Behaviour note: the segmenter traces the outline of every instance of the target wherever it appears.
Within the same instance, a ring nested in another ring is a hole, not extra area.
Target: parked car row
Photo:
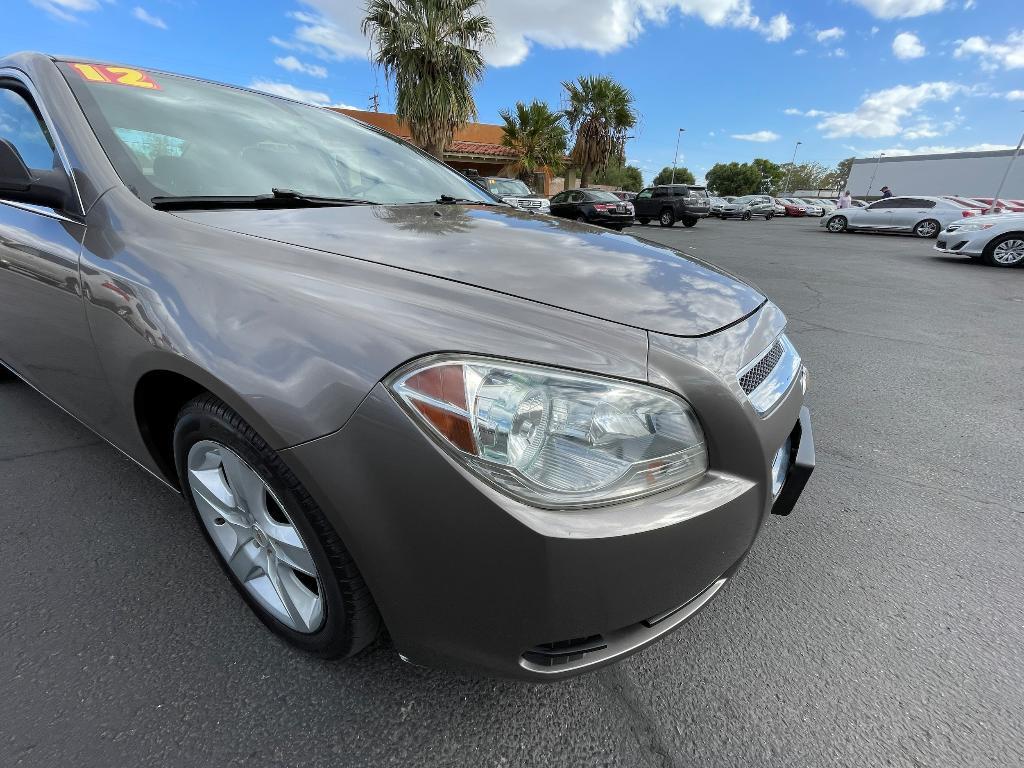
[[[984,210],[993,208],[993,199],[979,199],[948,196],[894,196],[876,201],[861,208],[839,209],[825,215],[819,224],[831,233],[863,231],[909,233],[921,238],[936,238],[935,250],[982,261],[990,266],[1009,267],[1024,265],[1024,204],[1019,211],[985,215]],[[1003,209],[1004,204],[1020,202],[999,200],[996,207]]]

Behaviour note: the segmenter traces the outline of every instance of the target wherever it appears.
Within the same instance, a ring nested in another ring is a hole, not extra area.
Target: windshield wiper
[[[358,205],[378,205],[375,201],[358,198],[327,197],[304,194],[292,189],[274,188],[270,194],[247,196],[159,196],[151,198],[151,203],[155,208],[165,210],[230,209],[234,208],[257,209],[268,209],[351,206]]]
[[[435,200],[428,200],[405,203],[402,205],[423,205],[430,204],[453,205],[459,204],[464,205],[503,206],[508,204],[502,202],[455,197],[443,194]]]

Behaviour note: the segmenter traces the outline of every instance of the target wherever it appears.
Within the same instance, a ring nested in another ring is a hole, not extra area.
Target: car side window
[[[864,208],[867,210],[872,210],[889,209],[898,207],[898,201],[894,199],[884,199],[872,203]]]
[[[579,192],[573,192],[570,196],[569,201],[575,203],[582,202],[584,199],[584,195]]]
[[[47,170],[53,169],[55,162],[55,146],[43,121],[29,101],[19,92],[4,84],[0,84],[0,137],[13,145],[29,168]]]
[[[921,209],[922,208],[926,209],[935,207],[936,202],[931,200],[913,198],[905,199],[905,207]]]
[[[567,193],[563,192],[557,194],[550,199],[550,204],[558,204],[564,202],[567,196]]]
[[[652,197],[652,189],[645,189],[638,193],[636,199],[647,199]]]
[[[663,188],[658,188],[653,191],[653,198],[661,198],[667,196],[667,191]]]

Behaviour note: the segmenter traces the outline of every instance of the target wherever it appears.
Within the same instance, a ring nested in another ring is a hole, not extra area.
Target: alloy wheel
[[[829,220],[826,225],[828,230],[835,233],[845,230],[847,223],[845,218],[840,215]]]
[[[934,237],[939,232],[939,227],[937,223],[931,220],[926,220],[919,223],[915,228],[915,232],[919,237],[926,238]]]
[[[217,549],[229,569],[254,600],[290,629],[306,634],[316,632],[324,622],[324,602],[320,578],[311,553],[283,506],[260,476],[233,451],[214,441],[202,440],[192,446],[188,454],[188,482],[202,521]]]
[[[992,256],[993,261],[1005,266],[1012,266],[1024,261],[1024,240],[1020,239],[1009,239],[1000,243],[993,249]]]

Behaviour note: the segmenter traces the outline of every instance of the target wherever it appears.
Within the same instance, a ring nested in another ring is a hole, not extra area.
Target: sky
[[[484,0],[483,10],[493,20],[497,38],[483,50],[489,67],[475,94],[480,121],[500,123],[498,112],[520,100],[541,99],[556,107],[563,102],[562,82],[586,74],[609,74],[631,90],[640,118],[627,145],[627,160],[641,168],[647,181],[673,161],[680,127],[679,161],[699,178],[715,163],[766,157],[780,163],[795,159],[832,166],[844,158],[1014,147],[1024,127],[1024,14],[1018,0],[584,0]],[[366,108],[377,93],[381,111],[392,111],[395,93],[368,58],[369,44],[360,31],[362,0],[105,0],[1,0],[0,54],[29,50],[151,67],[269,91],[317,104]]]

